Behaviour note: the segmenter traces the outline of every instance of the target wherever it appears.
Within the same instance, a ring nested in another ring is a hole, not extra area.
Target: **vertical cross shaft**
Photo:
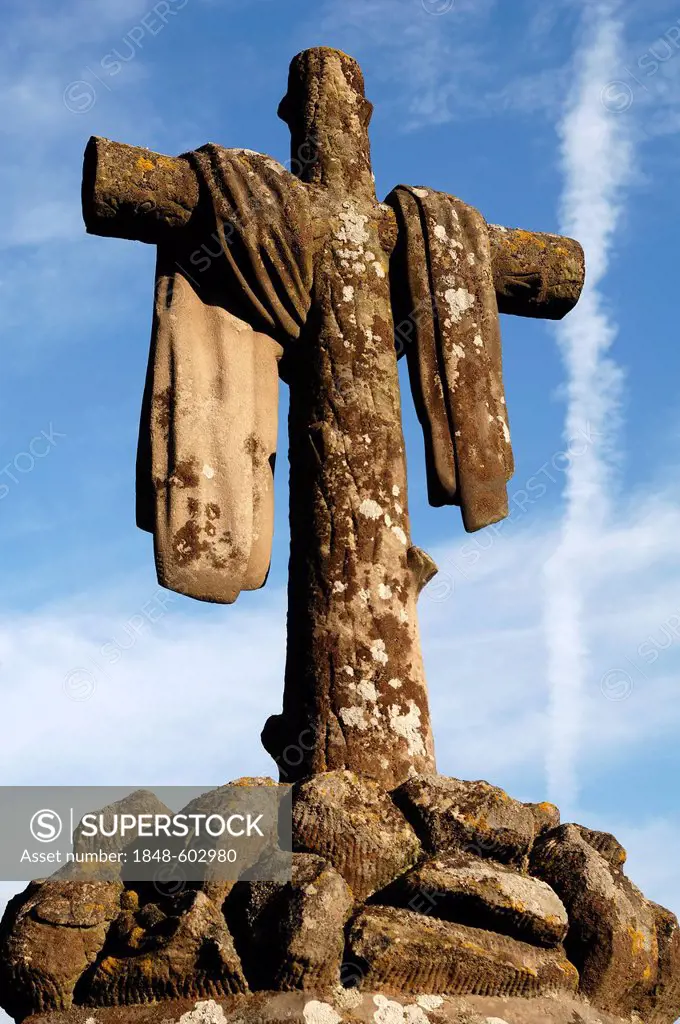
[[[434,771],[434,750],[415,608],[419,591],[435,569],[427,557],[411,545],[407,500],[406,467],[388,273],[389,257],[396,238],[390,211],[376,200],[367,131],[372,108],[364,96],[362,73],[355,61],[333,49],[307,50],[292,63],[288,91],[279,112],[291,129],[293,155],[315,149],[316,160],[308,161],[300,175],[310,186],[318,228],[311,313],[297,348],[289,355],[285,372],[290,385],[290,508],[291,538],[287,654],[283,714],[269,720],[262,736],[266,747],[278,761],[284,782],[325,770],[346,768],[376,777],[389,787],[402,781],[413,771]]]

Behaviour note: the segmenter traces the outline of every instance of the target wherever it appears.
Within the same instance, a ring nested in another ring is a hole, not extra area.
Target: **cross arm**
[[[156,244],[171,232],[188,224],[199,201],[197,180],[189,160],[170,156],[92,136],[85,151],[82,195],[83,215],[87,231],[92,234],[123,238]],[[495,287],[500,312],[528,317],[560,320],[577,304],[584,284],[585,262],[582,248],[576,240],[560,236],[490,225]]]

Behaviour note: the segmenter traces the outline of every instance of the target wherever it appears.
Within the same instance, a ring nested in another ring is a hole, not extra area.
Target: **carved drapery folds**
[[[307,315],[311,282],[310,211],[306,189],[283,167],[267,156],[209,145],[187,156],[197,176],[200,198],[190,225],[158,244],[155,303],[150,360],[143,403],[137,466],[137,525],[153,533],[159,583],[193,598],[219,603],[232,603],[241,591],[262,587],[269,569],[273,529],[273,467],[278,425],[278,363],[285,341],[297,338]]]

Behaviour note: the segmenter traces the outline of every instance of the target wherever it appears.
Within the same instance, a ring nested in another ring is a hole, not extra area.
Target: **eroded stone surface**
[[[559,826],[561,821],[560,813],[559,809],[554,804],[547,802],[541,802],[539,803],[526,803],[525,806],[530,809],[534,818],[536,837]]]
[[[352,911],[354,902],[351,890],[335,869],[325,859],[309,854],[293,854],[292,881],[284,885],[271,882],[238,882],[224,907],[251,988],[281,990],[331,988],[339,983],[344,944],[344,927]]]
[[[659,951],[654,914],[649,904],[630,881],[584,839],[580,828],[565,824],[538,841],[531,857],[531,872],[552,886],[566,905],[570,924],[565,946],[571,960],[579,968],[581,991],[598,1006],[623,1016],[637,1010],[656,982],[658,973]]]
[[[507,937],[400,909],[371,907],[363,911],[352,925],[347,945],[360,973],[361,989],[383,989],[387,992],[402,992],[448,994],[476,994],[533,997],[551,992],[574,992],[578,985],[578,973],[561,950],[547,950]]]
[[[549,947],[559,945],[567,933],[568,921],[565,908],[558,896],[546,883],[487,859],[483,860],[465,853],[456,852],[442,855],[425,862],[403,876],[377,898],[382,903],[390,903],[432,916],[498,932]]]
[[[0,928],[0,1001],[6,1012],[18,1019],[34,1013],[69,1009],[73,1002],[75,988],[80,978],[96,959],[104,945],[111,921],[119,914],[122,884],[112,881],[91,883],[49,880],[31,883],[25,891],[12,899],[7,906]]]
[[[659,952],[659,967],[655,983],[640,1005],[643,1018],[647,1024],[669,1024],[680,1017],[680,930],[677,917],[665,908],[650,901],[649,905],[654,915]]]
[[[189,891],[176,897],[164,899],[122,912],[110,929],[106,944],[96,964],[80,984],[78,1002],[94,1006],[142,1003],[157,999],[194,998],[229,995],[247,990],[247,984],[232,939],[220,910],[204,893]]]
[[[531,808],[511,798],[501,789],[482,781],[469,782],[433,774],[414,777],[403,784],[393,794],[395,801],[415,828],[425,848],[435,853],[451,850],[464,850],[505,863],[523,865],[534,841],[535,821]]]
[[[330,862],[349,885],[356,900],[362,901],[391,882],[415,863],[421,852],[421,846],[412,827],[381,787],[370,779],[360,777],[349,771],[337,771],[316,776],[296,786],[294,793],[293,816],[293,841],[295,850],[317,854]]]
[[[201,814],[209,815],[218,814],[226,818],[235,810],[233,788],[270,788],[279,785],[270,777],[261,777],[241,777],[225,785],[200,795],[184,807],[180,813],[187,815]],[[254,835],[247,837],[233,837],[227,834],[223,839],[213,844],[217,849],[223,846],[237,850],[238,865],[241,872],[248,870],[266,850],[277,845],[276,823],[272,822],[272,829],[261,837]],[[213,870],[207,864],[204,879],[198,887],[220,908],[235,884],[235,880],[227,880],[221,877],[224,872],[219,869]]]
[[[103,820],[104,828],[94,837],[84,835],[81,823],[76,827],[73,839],[74,851],[81,853],[90,853],[94,851],[120,852],[137,837],[137,829],[128,830],[124,836],[118,827],[113,835],[103,835],[104,831],[111,832],[116,818],[124,814],[138,816],[144,814],[163,814],[172,816],[173,812],[152,792],[145,790],[137,790],[122,799],[93,812]]]
[[[30,1024],[280,1024],[285,1021],[289,1024],[408,1024],[623,1024],[620,1020],[592,1007],[580,998],[564,995],[531,999],[485,996],[448,997],[429,994],[417,997],[390,995],[352,990],[335,990],[312,996],[300,993],[255,993],[247,996],[197,1002],[186,1000],[131,1007],[119,1007],[94,1010],[75,1008],[68,1013],[56,1013],[32,1018]]]
[[[574,825],[583,839],[607,861],[613,869],[622,869],[627,859],[627,852],[612,834],[593,830],[581,825]]]

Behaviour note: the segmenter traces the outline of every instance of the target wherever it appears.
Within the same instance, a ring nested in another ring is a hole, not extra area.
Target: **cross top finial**
[[[325,46],[303,50],[291,62],[288,81],[288,89],[279,106],[278,115],[290,128],[294,169],[302,180],[311,184],[367,190],[374,194],[368,130],[374,106],[365,98],[363,74],[357,61],[342,51]],[[312,146],[317,159],[308,159]]]

